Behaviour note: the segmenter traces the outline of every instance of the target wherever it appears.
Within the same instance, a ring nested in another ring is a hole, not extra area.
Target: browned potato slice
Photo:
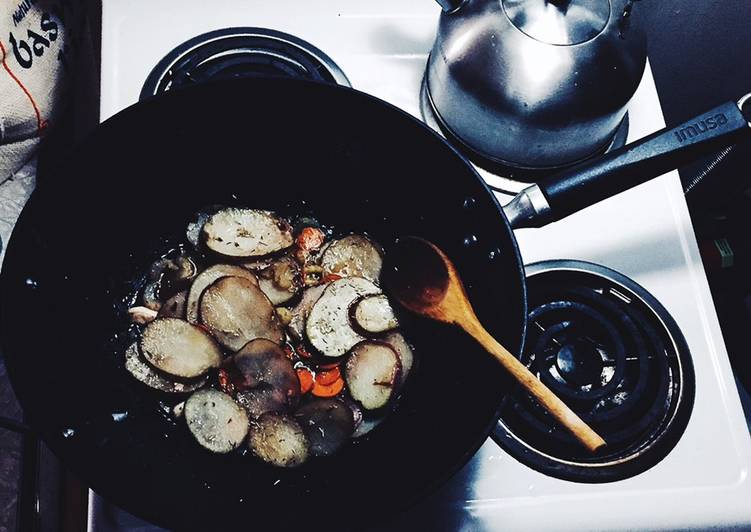
[[[264,293],[274,305],[279,305],[285,303],[294,297],[302,285],[302,281],[300,268],[296,261],[291,257],[285,256],[274,262],[270,266],[259,273],[259,286]]]
[[[145,285],[142,295],[143,306],[155,311],[160,310],[162,303],[159,294],[159,282],[153,281]]]
[[[235,385],[240,392],[249,388],[270,387],[280,391],[286,405],[292,406],[296,405],[300,391],[300,383],[291,361],[287,357],[282,349],[276,344],[266,339],[260,338],[248,343],[230,359],[227,364],[231,375],[235,376],[239,382]]]
[[[181,254],[175,257],[162,260],[162,274],[160,278],[160,285],[159,289],[160,295],[163,300],[170,297],[183,290],[187,289],[198,273],[198,269],[194,261],[187,255]]]
[[[188,225],[186,229],[186,236],[188,241],[196,248],[200,248],[202,230],[204,225],[212,215],[226,207],[218,205],[212,205],[201,209],[201,210],[196,213],[193,219]]]
[[[334,241],[326,249],[322,256],[321,264],[326,274],[334,274],[344,277],[362,277],[374,282],[378,282],[383,261],[381,249],[364,235],[350,235],[339,240]]]
[[[255,419],[266,413],[282,413],[286,411],[288,407],[288,401],[286,396],[281,390],[267,386],[261,386],[236,393],[236,401],[245,409],[252,419]]]
[[[328,456],[336,452],[350,437],[354,430],[354,422],[353,411],[342,402],[331,399],[316,399],[299,408],[294,415],[308,438],[311,453],[316,456]]]
[[[330,240],[326,242],[323,245],[318,251],[315,257],[314,258],[314,263],[320,265],[324,255],[327,250],[335,240]]]
[[[265,338],[279,344],[284,338],[284,331],[270,301],[256,285],[247,279],[238,277],[223,277],[206,289],[201,299],[199,307],[200,320],[223,346],[233,351],[238,351],[249,342],[257,338]]]
[[[301,465],[308,459],[309,447],[308,441],[301,427],[294,419],[284,416],[273,414],[264,414],[258,420],[251,422],[249,438],[249,446],[254,455],[271,464],[281,467],[295,467]]]
[[[401,368],[399,359],[393,348],[386,343],[375,341],[364,341],[355,346],[345,366],[345,378],[351,395],[365,410],[376,410],[385,406],[391,398],[397,385]]]
[[[195,380],[188,382],[174,382],[169,380],[160,374],[144,361],[140,355],[137,343],[134,343],[127,348],[125,355],[125,368],[132,376],[147,386],[151,388],[162,392],[175,394],[192,392],[202,387],[206,384],[208,378],[207,374]]]
[[[249,429],[249,422],[246,412],[229,396],[217,390],[211,389],[203,389],[190,396],[186,402],[183,413],[190,431],[201,446],[215,453],[227,453],[237,448],[245,438]]]
[[[193,258],[182,249],[174,249],[151,264],[149,271],[149,283],[144,287],[143,298],[144,305],[155,310],[159,310],[163,302],[180,291],[187,289],[190,284],[197,274],[198,270]]]
[[[267,268],[272,265],[275,261],[277,257],[271,256],[272,257],[266,256],[243,261],[239,263],[241,266],[254,272],[259,272]]]
[[[395,329],[399,326],[398,321],[393,309],[390,304],[388,298],[383,294],[363,297],[355,303],[351,309],[351,317],[355,324],[362,330],[367,333],[378,334]]]
[[[366,338],[353,329],[349,317],[349,308],[358,299],[364,296],[380,293],[380,289],[369,280],[358,277],[352,277],[337,280],[329,284],[323,294],[313,306],[306,322],[306,333],[311,345],[324,355],[332,357],[339,357],[345,354],[356,344]]]
[[[184,290],[174,295],[163,304],[158,313],[158,317],[171,317],[185,319],[186,317],[186,309],[187,305],[188,291]]]
[[[414,353],[412,348],[401,333],[397,331],[395,331],[388,334],[382,338],[384,342],[390,345],[395,351],[400,359],[401,367],[399,382],[400,387],[405,382],[409,375],[414,362]]]
[[[241,208],[226,208],[212,215],[204,225],[202,231],[207,248],[221,255],[238,258],[246,258],[267,255],[289,247],[293,244],[292,228],[286,221],[267,211]]]
[[[191,379],[201,376],[211,368],[218,367],[222,359],[222,352],[213,339],[202,329],[182,320],[174,318],[157,318],[145,327],[140,343],[141,351],[146,361],[162,372],[175,377],[185,379]]]
[[[257,285],[258,281],[255,275],[242,267],[226,264],[217,264],[206,269],[197,276],[190,288],[186,308],[186,315],[187,321],[194,324],[199,322],[199,305],[201,296],[206,289],[217,280],[223,277],[239,277],[247,279]]]
[[[326,288],[326,285],[319,285],[305,289],[299,302],[291,311],[292,317],[289,323],[288,328],[294,339],[301,341],[305,330],[305,325],[311,310],[313,306],[321,296]]]

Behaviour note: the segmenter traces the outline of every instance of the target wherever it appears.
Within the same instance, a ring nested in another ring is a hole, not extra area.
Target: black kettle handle
[[[704,155],[733,144],[745,136],[751,136],[751,109],[744,111],[744,106],[751,107],[751,92],[738,102],[727,102],[675,127],[664,129],[594,160],[583,163],[559,174],[544,178],[536,184],[525,189],[504,208],[513,228],[530,227],[540,227],[548,223],[559,220],[584,208],[675,169]]]

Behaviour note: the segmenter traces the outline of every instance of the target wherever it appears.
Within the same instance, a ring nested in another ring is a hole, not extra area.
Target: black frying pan
[[[525,330],[525,289],[522,263],[509,223],[495,199],[469,164],[430,129],[392,106],[351,89],[282,79],[255,79],[204,85],[135,105],[105,123],[70,159],[39,187],[23,211],[10,242],[0,282],[0,332],[12,382],[29,420],[63,461],[100,494],[147,520],[176,529],[360,528],[410,504],[458,470],[486,438],[509,383],[499,365],[459,331],[420,320],[408,320],[405,327],[420,360],[397,411],[368,438],[346,448],[333,458],[313,460],[297,470],[279,470],[240,455],[216,456],[201,450],[181,424],[173,424],[162,410],[175,402],[146,389],[124,371],[122,353],[127,343],[126,297],[152,261],[183,238],[185,224],[196,210],[208,204],[235,204],[276,210],[284,215],[310,214],[345,231],[366,231],[388,248],[400,234],[420,235],[440,245],[457,264],[481,321],[503,344],[520,351]],[[559,217],[670,168],[688,155],[687,146],[711,148],[749,128],[736,104],[728,104],[707,114],[726,116],[706,131],[680,141],[671,132],[600,160],[591,170],[548,181],[519,197],[510,212],[515,225]],[[649,151],[650,163],[638,162]]]

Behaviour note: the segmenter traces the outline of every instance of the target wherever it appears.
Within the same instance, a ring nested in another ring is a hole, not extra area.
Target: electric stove
[[[529,398],[517,392],[506,399],[497,428],[464,469],[435,494],[386,525],[384,529],[481,530],[597,530],[751,528],[751,484],[747,476],[751,460],[751,440],[718,323],[677,172],[672,172],[541,229],[516,230],[530,282],[530,337],[523,361],[588,419],[618,442],[603,461],[593,462],[573,447]],[[102,121],[144,97],[208,79],[272,74],[343,84],[377,96],[422,119],[421,85],[440,10],[431,0],[353,0],[195,1],[103,0],[102,17],[101,90],[100,117]],[[621,132],[631,142],[664,126],[662,112],[649,65],[629,109],[628,127]],[[90,493],[89,531],[157,530]],[[521,186],[500,173],[478,168],[503,204]]]

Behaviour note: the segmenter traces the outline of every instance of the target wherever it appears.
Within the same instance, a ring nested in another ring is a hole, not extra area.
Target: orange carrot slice
[[[283,346],[283,350],[288,359],[293,360],[295,351],[293,347],[288,343]]]
[[[315,379],[316,383],[326,386],[333,384],[337,380],[341,379],[341,374],[338,367],[334,367],[334,368],[317,372]]]
[[[334,397],[342,391],[344,387],[344,380],[340,378],[328,385],[323,385],[316,382],[313,383],[312,394],[315,396],[325,398]]]
[[[296,369],[297,374],[300,382],[300,388],[301,394],[305,394],[309,392],[314,386],[314,378],[312,372],[306,368],[301,367]]]
[[[222,367],[218,372],[218,383],[221,390],[229,395],[233,395],[235,390],[234,385],[228,371]]]
[[[323,277],[322,282],[323,283],[325,284],[331,282],[341,279],[342,279],[342,276],[337,274],[331,273]]]
[[[310,251],[319,249],[323,244],[325,240],[325,235],[320,229],[313,227],[305,227],[300,233],[297,238],[297,245],[302,249]]]
[[[303,345],[299,345],[296,347],[296,351],[299,356],[303,358],[308,359],[312,356]]]
[[[195,326],[199,328],[205,332],[210,335],[212,335],[212,334],[208,327],[200,323],[196,323]]]

